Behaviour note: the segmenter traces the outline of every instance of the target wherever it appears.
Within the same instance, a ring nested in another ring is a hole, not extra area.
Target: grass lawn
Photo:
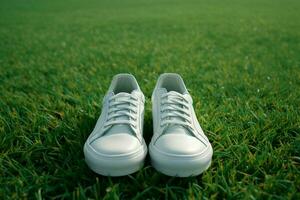
[[[127,199],[183,199],[300,199],[300,11],[300,1],[296,0],[111,0],[48,0],[0,0],[0,199],[84,198]],[[182,75],[193,98],[197,116],[214,149],[213,161],[209,170],[195,178],[177,178],[164,176],[151,167],[148,156],[143,169],[134,174],[119,178],[111,178],[97,175],[90,170],[85,163],[82,149],[100,114],[102,99],[114,74],[128,72],[135,75],[146,97],[144,136],[148,144],[152,136],[151,94],[159,74],[166,72],[176,72]]]

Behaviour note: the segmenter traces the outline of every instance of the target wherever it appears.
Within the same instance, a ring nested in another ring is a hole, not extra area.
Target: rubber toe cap
[[[184,156],[185,155],[193,155],[201,153],[205,150],[207,146],[202,143],[201,141],[196,138],[189,135],[183,134],[167,134],[165,135],[164,135],[159,138],[158,139],[155,144],[156,148],[162,152],[169,154]]]
[[[140,146],[139,140],[135,137],[131,135],[127,134],[112,134],[114,135],[109,135],[101,137],[97,139],[90,144],[94,150],[98,152],[99,153],[107,155],[114,155],[129,154],[137,150]]]

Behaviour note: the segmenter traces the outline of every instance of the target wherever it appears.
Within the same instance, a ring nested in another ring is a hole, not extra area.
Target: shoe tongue
[[[123,92],[119,92],[121,93],[118,93],[114,95],[117,100],[129,99],[128,98],[129,93]]]
[[[115,93],[116,98],[119,98],[117,99],[122,98],[127,98],[128,95],[131,95],[136,94],[140,91],[136,90],[134,90],[130,93],[124,92],[120,92],[116,94]]]
[[[165,130],[165,134],[186,134],[190,135],[189,131],[183,126],[182,125],[178,125],[174,124],[176,125],[171,125],[167,126]],[[167,93],[173,95],[171,94],[176,95],[181,94],[175,91],[170,91],[168,92],[166,88],[162,88],[160,89],[162,94]]]
[[[133,132],[130,126],[131,125],[125,124],[116,124],[118,125],[114,125],[107,131],[106,135],[119,134],[125,133],[132,134],[133,134]],[[128,95],[129,93],[124,92],[120,92],[115,95],[118,101],[119,100],[123,100],[128,99]],[[129,118],[125,116],[121,116],[117,118],[120,120],[126,120]],[[135,90],[130,93],[132,94],[138,92]]]
[[[169,91],[165,88],[161,88],[159,89],[162,94],[168,93],[169,94],[176,94],[174,95],[179,94],[178,92],[174,91]]]

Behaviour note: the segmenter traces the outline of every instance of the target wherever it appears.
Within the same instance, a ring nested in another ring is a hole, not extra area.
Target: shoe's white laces
[[[179,93],[175,92],[169,92],[164,94],[160,97],[162,98],[161,105],[161,113],[162,111],[161,118],[161,125],[162,127],[166,125],[180,125],[185,127],[193,131],[191,116],[190,117],[189,103],[185,96]]]
[[[136,128],[137,114],[137,112],[138,98],[133,96],[132,94],[127,94],[125,93],[121,95],[115,95],[111,97],[108,101],[109,102],[108,111],[108,116],[104,126],[106,128],[113,125],[120,124],[125,124],[130,125],[134,128]]]

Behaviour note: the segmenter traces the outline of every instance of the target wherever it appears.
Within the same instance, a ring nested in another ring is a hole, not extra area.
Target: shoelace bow
[[[174,92],[170,92],[162,95],[161,108],[162,115],[161,116],[161,125],[162,127],[166,125],[180,125],[185,127],[193,131],[192,122],[189,109],[189,104],[188,100],[186,100],[185,96],[179,93]]]
[[[117,95],[112,96],[109,100],[108,112],[108,116],[106,121],[104,125],[105,128],[118,124],[126,124],[131,126],[136,129],[137,114],[137,110],[138,98],[135,97],[130,94],[123,94],[119,96]],[[128,118],[126,119],[122,118],[124,117]]]

